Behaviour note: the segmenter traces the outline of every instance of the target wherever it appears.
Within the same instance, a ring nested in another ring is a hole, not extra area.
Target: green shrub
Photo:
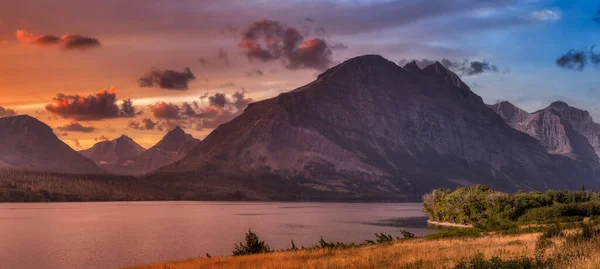
[[[506,230],[515,229],[519,224],[528,223],[551,223],[581,220],[585,217],[591,217],[600,215],[600,193],[587,191],[549,191],[545,193],[535,192],[519,192],[512,194],[494,191],[482,185],[467,187],[458,187],[454,191],[447,189],[437,189],[423,196],[423,209],[430,220],[435,221],[463,224],[470,224],[477,228],[490,231]]]
[[[542,233],[542,237],[550,239],[551,238],[562,236],[564,235],[561,226],[557,224],[555,224],[550,226]]]
[[[234,256],[246,255],[273,252],[270,248],[264,241],[260,241],[257,235],[250,230],[246,233],[245,242],[241,242],[235,246],[233,253],[233,257]]]

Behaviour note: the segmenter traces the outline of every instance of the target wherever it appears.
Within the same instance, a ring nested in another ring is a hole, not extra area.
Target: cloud
[[[471,61],[467,63],[463,63],[463,66],[459,66],[459,70],[463,71],[463,73],[467,76],[475,75],[480,74],[486,72],[499,72],[497,67],[494,65],[489,64],[488,62],[482,61]]]
[[[117,101],[116,92],[118,91],[114,87],[109,90],[103,89],[95,94],[86,96],[74,95],[67,95],[60,93],[55,97],[53,102],[45,106],[46,111],[51,112],[64,118],[69,118],[80,121],[107,119],[121,117],[130,117],[136,114],[135,109],[130,100],[126,100],[122,106],[125,110],[120,109],[116,103]]]
[[[238,45],[243,51],[245,55],[251,60],[257,60],[265,62],[276,61],[280,61],[284,63],[285,67],[292,70],[301,69],[310,69],[323,70],[330,66],[333,62],[332,57],[332,50],[328,43],[322,39],[318,38],[311,38],[307,39],[295,28],[286,26],[277,21],[265,20],[252,23],[243,33],[241,40]]]
[[[211,62],[206,58],[204,57],[200,57],[199,59],[198,57],[198,62],[203,65],[207,65]]]
[[[465,60],[461,62],[451,60],[444,58],[439,62],[447,68],[457,73],[462,76],[471,76],[481,74],[487,72],[500,72],[499,68],[495,65],[493,65],[484,60],[485,61],[479,61]],[[424,68],[436,62],[428,59],[412,60],[403,59],[399,61],[399,65],[403,66],[410,62],[414,61],[420,68]],[[507,69],[501,73],[505,74],[508,73]]]
[[[213,96],[211,96],[208,98],[210,106],[215,106],[221,108],[225,107],[229,102],[229,101],[225,95],[226,94],[218,93]]]
[[[331,46],[331,50],[343,50],[348,49],[348,46],[345,44],[339,42],[337,43],[336,43]]]
[[[155,104],[150,106],[150,110],[156,118],[165,119],[180,119],[180,110],[179,106],[176,105],[171,103],[162,102],[158,102]]]
[[[15,110],[2,107],[1,105],[0,108],[0,117],[4,117],[13,116],[17,115],[17,112]]]
[[[94,48],[101,46],[101,44],[98,39],[84,36],[76,34],[74,35],[67,34],[60,37],[51,35],[37,35],[21,30],[16,30],[16,36],[18,40],[24,43],[31,44],[43,47],[58,46],[66,50],[82,50]]]
[[[95,129],[95,127],[91,126],[84,126],[77,122],[72,122],[66,125],[57,127],[58,132],[59,131],[66,132],[79,132],[90,133],[94,131]]]
[[[103,135],[98,136],[100,137],[96,137],[95,136],[94,141],[107,141],[110,139]]]
[[[587,66],[590,61],[597,68],[600,64],[600,53],[594,53],[595,46],[593,46],[588,50],[575,50],[573,49],[564,54],[557,59],[556,63],[559,67],[572,70],[583,71]]]
[[[241,91],[237,91],[232,95],[233,99],[233,105],[240,111],[244,110],[253,100],[250,98],[246,98],[245,96],[245,92]]]
[[[174,129],[178,126],[179,126],[179,123],[172,121],[168,120],[166,121],[161,121],[158,126],[157,129],[160,131],[170,131]]]
[[[144,113],[141,111],[137,111],[137,110],[133,105],[133,104],[132,100],[128,98],[128,99],[123,100],[121,107],[120,113],[119,113],[121,117],[136,117],[134,116]]]
[[[229,54],[225,51],[221,49],[220,49],[217,56],[219,60],[223,61],[226,65],[230,65],[230,61]]]
[[[411,60],[405,59],[401,59],[398,63],[398,65],[403,67],[409,63],[414,61],[417,65],[418,67],[422,69],[430,65],[435,63],[436,62],[431,60],[425,59],[415,59]]]
[[[167,69],[165,70],[157,69],[153,69],[149,72],[138,79],[138,85],[141,87],[157,87],[162,89],[173,90],[187,90],[188,86],[191,81],[196,79],[196,76],[192,73],[190,69],[186,67],[183,72],[179,72],[174,70]]]
[[[588,60],[587,53],[582,50],[571,50],[564,54],[556,60],[556,64],[560,67],[574,70],[583,71],[587,64]]]
[[[261,69],[257,68],[253,68],[253,69],[247,72],[246,71],[246,76],[250,77],[255,76],[263,76],[264,74],[264,73]]]
[[[74,141],[75,147],[79,148],[82,147],[78,138],[72,138],[73,143]]]
[[[228,82],[217,86],[217,87],[222,89],[224,88],[228,88],[236,86],[234,82]],[[208,96],[204,96],[205,99]],[[199,98],[203,99],[203,97],[201,97]]]
[[[241,91],[238,91],[233,94],[231,99],[225,97],[221,100],[225,100],[228,102],[221,107],[211,103],[208,107],[201,109],[195,115],[196,120],[195,123],[195,129],[199,130],[215,128],[222,124],[230,121],[234,118],[241,114],[244,110],[253,100],[245,97],[245,92]],[[224,94],[215,94],[212,99],[218,99],[214,96],[224,96]]]
[[[198,102],[189,103],[185,102],[180,106],[170,103],[160,102],[151,107],[151,111],[155,113],[155,117],[161,121],[154,122],[151,128],[142,122],[134,121],[130,121],[128,125],[131,128],[142,130],[158,129],[159,130],[170,130],[177,126],[184,128],[194,128],[199,130],[215,128],[218,126],[231,120],[243,112],[244,110],[253,100],[244,96],[246,92],[238,91],[232,95],[228,96],[222,93],[218,93],[208,96],[209,101],[209,105],[201,108]]]
[[[540,21],[556,21],[561,19],[561,12],[557,10],[554,10],[546,9],[544,10],[540,10],[534,11],[530,14],[530,18]]]
[[[159,123],[152,120],[153,119],[148,118],[144,118],[140,121],[134,120],[129,121],[128,126],[130,128],[136,129],[139,130],[153,130]]]

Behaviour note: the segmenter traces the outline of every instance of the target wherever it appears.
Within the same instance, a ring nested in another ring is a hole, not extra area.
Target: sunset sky
[[[493,0],[401,0],[125,0],[0,0],[0,115],[29,114],[50,125],[61,139],[77,150],[84,149],[103,139],[113,139],[125,133],[145,147],[151,147],[174,125],[181,125],[187,132],[202,140],[214,127],[238,115],[249,102],[270,98],[308,83],[324,70],[348,58],[364,54],[380,54],[398,64],[414,59],[444,61],[449,68],[460,74],[465,82],[489,104],[499,100],[508,100],[529,111],[539,109],[558,99],[591,112],[596,119],[600,119],[599,49],[592,48],[600,42],[600,26],[599,1]]]

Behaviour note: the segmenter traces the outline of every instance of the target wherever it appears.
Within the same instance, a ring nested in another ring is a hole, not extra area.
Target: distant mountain
[[[178,126],[166,134],[157,144],[133,159],[131,163],[126,170],[128,174],[136,175],[143,174],[153,171],[159,168],[173,163],[181,159],[192,150],[201,141],[186,133]]]
[[[251,104],[240,116],[216,129],[182,160],[164,168],[149,178],[162,178],[202,185],[205,190],[217,196],[259,199],[308,199],[317,197],[359,199],[417,199],[432,188],[483,183],[502,190],[564,188],[580,188],[582,184],[599,187],[595,168],[588,163],[548,153],[538,140],[507,125],[504,120],[485,105],[458,76],[438,62],[421,70],[413,62],[402,68],[380,56],[368,55],[348,60],[318,76],[316,81],[276,97]]]
[[[100,142],[87,150],[81,151],[82,154],[89,157],[109,172],[119,175],[139,175],[147,173],[177,161],[181,159],[197,145],[200,140],[194,138],[189,134],[185,133],[180,127],[176,127],[165,135],[156,145],[147,150],[140,146],[132,139],[124,135],[115,140]]]
[[[89,159],[82,156],[58,138],[50,127],[35,118],[25,115],[0,118],[0,169],[5,170],[39,171],[50,172],[57,172],[69,174],[102,174],[106,173]]]
[[[98,164],[105,166],[118,165],[125,165],[146,150],[127,135],[123,135],[118,138],[113,140],[99,142],[89,149],[80,151],[81,154],[89,158]]]
[[[529,113],[515,106],[509,102],[505,101],[488,106],[505,119],[506,122],[514,128],[527,134],[539,140],[549,153],[563,155],[577,159],[588,160],[597,163],[599,159],[587,138],[574,128],[571,122],[576,123],[576,121],[570,121],[562,115],[566,113],[560,113],[557,107],[566,108],[566,103],[564,107],[562,102],[556,102],[552,104],[547,108],[537,111],[533,113]],[[589,122],[593,123],[590,117]],[[579,110],[574,108],[571,109]]]

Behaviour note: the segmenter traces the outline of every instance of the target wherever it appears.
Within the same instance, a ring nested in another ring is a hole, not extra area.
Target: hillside
[[[7,170],[31,171],[48,172],[58,172],[66,174],[103,174],[105,172],[90,160],[79,154],[57,137],[49,126],[34,118],[26,115],[15,116],[0,118],[0,170]]]

